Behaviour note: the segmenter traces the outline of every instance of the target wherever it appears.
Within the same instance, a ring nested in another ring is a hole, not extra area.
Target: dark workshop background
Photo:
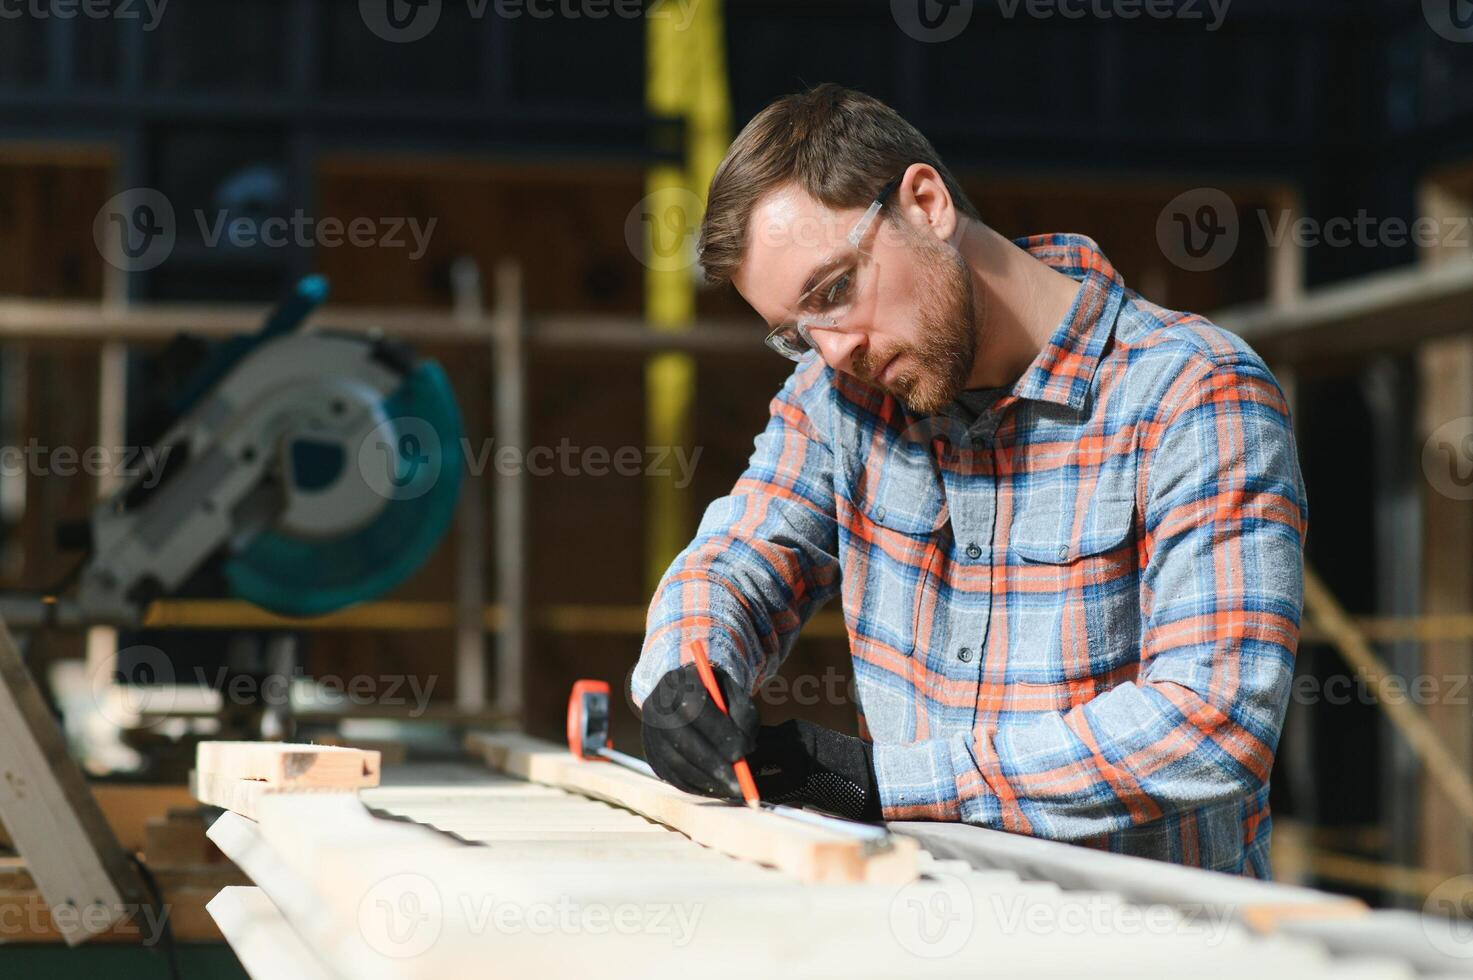
[[[186,219],[168,261],[124,276],[121,295],[133,304],[270,302],[310,271],[330,277],[333,305],[450,310],[457,268],[475,260],[487,309],[494,307],[497,263],[519,262],[527,316],[632,317],[644,311],[646,268],[625,234],[652,165],[681,161],[684,122],[646,109],[646,27],[643,17],[476,16],[464,0],[444,0],[437,28],[415,43],[390,43],[367,28],[358,3],[347,0],[171,0],[151,31],[119,17],[0,18],[0,300],[100,301],[111,275],[93,241],[93,216],[120,188],[155,187],[185,216],[246,185],[255,216],[398,216],[437,223],[422,258],[402,248],[208,247]],[[1283,299],[1261,214],[1414,220],[1437,201],[1473,201],[1473,46],[1436,28],[1437,17],[1473,17],[1463,0],[1387,0],[1235,0],[1215,29],[1193,17],[1006,16],[999,2],[964,3],[972,20],[955,38],[923,42],[901,28],[891,3],[728,0],[722,12],[732,133],[773,98],[819,81],[838,81],[885,99],[930,136],[992,226],[1009,235],[1061,230],[1092,235],[1135,288],[1167,307],[1209,312]],[[1291,381],[1313,526],[1308,559],[1352,615],[1380,618],[1473,613],[1473,505],[1435,492],[1420,466],[1428,431],[1470,411],[1428,405],[1428,347],[1399,343],[1394,319],[1377,343],[1342,350],[1332,340],[1274,363]],[[1307,698],[1293,703],[1275,777],[1276,817],[1295,850],[1279,870],[1383,903],[1420,905],[1420,895],[1375,868],[1470,871],[1469,835],[1374,703]],[[527,602],[533,612],[524,669],[523,722],[532,733],[558,738],[569,684],[582,675],[622,683],[640,648],[639,612],[647,603],[648,479],[610,474],[535,477],[529,494]],[[532,445],[646,446],[645,354],[532,344],[526,395]],[[88,445],[96,440],[99,352],[93,343],[7,336],[0,347],[0,428],[4,442]],[[690,493],[695,515],[737,477],[788,365],[764,351],[754,318],[751,356],[696,354],[691,443],[702,451]],[[0,586],[33,589],[60,578],[76,559],[53,540],[56,525],[84,514],[97,489],[87,479],[22,474],[23,493],[0,493]],[[455,699],[452,633],[445,631],[312,631],[302,635],[304,662],[312,672],[433,675],[437,699]],[[1227,190],[1238,211],[1242,239],[1231,262],[1192,272],[1160,246],[1157,221],[1173,198],[1206,187]],[[1302,288],[1312,291],[1427,260],[1411,240],[1301,248]],[[452,375],[473,446],[495,432],[492,357],[428,343]],[[1376,650],[1406,676],[1425,672],[1428,656],[1473,670],[1467,630],[1448,641],[1376,643]],[[391,598],[443,602],[455,593],[457,527],[430,563]],[[842,637],[803,638],[785,675],[847,677]],[[855,721],[847,698],[771,698],[770,720],[798,713],[850,731]],[[1473,757],[1468,700],[1426,708],[1465,767]],[[1300,647],[1299,672],[1318,683],[1349,670],[1334,650],[1311,637]],[[225,640],[197,632],[153,641],[182,662],[207,661]],[[752,318],[734,292],[702,289],[700,318]],[[147,398],[149,342],[129,346],[133,399]],[[496,592],[494,522],[487,517],[482,551],[489,592]],[[81,657],[80,637],[47,636],[46,658]],[[493,513],[497,487],[486,475],[466,484]],[[638,750],[633,717],[619,712],[618,744]],[[603,614],[554,622],[536,611],[555,607]]]

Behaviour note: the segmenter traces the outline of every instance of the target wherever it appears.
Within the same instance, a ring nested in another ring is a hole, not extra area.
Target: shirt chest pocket
[[[903,443],[886,447],[884,458],[866,460],[851,473],[842,543],[843,601],[846,623],[855,652],[874,645],[907,655],[915,648],[922,627],[919,621],[934,600],[936,565],[949,534],[949,511],[937,465],[925,445]]]
[[[1028,499],[1013,519],[1008,546],[1008,649],[1005,667],[1008,681],[1049,685],[1095,678],[1099,689],[1114,685],[1121,670],[1138,661],[1140,645],[1140,605],[1134,497],[1122,494],[1098,493],[1087,502],[1082,517],[1073,501],[1040,496]],[[1086,698],[1096,691],[1075,691]]]

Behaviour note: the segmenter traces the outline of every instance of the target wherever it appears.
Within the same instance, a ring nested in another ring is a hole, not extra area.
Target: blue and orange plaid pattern
[[[733,492],[709,505],[695,539],[671,566],[654,598],[631,690],[637,702],[703,638],[714,661],[751,691],[776,673],[806,620],[829,598],[840,595],[854,666],[862,733],[874,743],[877,780],[885,818],[957,821],[1265,878],[1269,875],[1269,775],[1289,695],[1299,628],[1306,504],[1285,397],[1264,364],[1241,340],[1195,315],[1163,310],[1130,291],[1094,242],[1080,236],[1044,235],[1018,242],[1036,257],[1082,283],[1072,311],[1026,373],[984,411],[921,419],[882,392],[810,359],[799,365],[770,405],[770,420]]]

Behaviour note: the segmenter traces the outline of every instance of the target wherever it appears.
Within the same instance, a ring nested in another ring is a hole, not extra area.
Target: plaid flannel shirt
[[[1269,875],[1269,776],[1290,690],[1300,619],[1306,504],[1285,397],[1262,361],[1243,341],[1198,316],[1163,310],[1130,291],[1094,242],[1080,236],[1044,234],[1017,244],[1081,284],[1072,310],[1023,376],[985,411],[918,418],[885,393],[807,358],[771,402],[769,422],[733,492],[709,505],[695,538],[668,570],[652,602],[644,647],[630,684],[636,703],[703,638],[713,661],[752,691],[776,673],[804,624],[827,599],[839,594],[852,654],[862,734],[873,741],[878,788],[885,818],[958,821],[1258,877]]]

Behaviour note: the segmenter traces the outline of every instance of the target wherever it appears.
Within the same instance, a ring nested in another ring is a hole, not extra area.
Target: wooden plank
[[[314,733],[315,744],[353,748],[379,753],[381,767],[402,765],[407,757],[407,746],[402,741],[350,738],[332,732]],[[465,717],[479,717],[479,713],[468,713]],[[294,712],[294,716],[300,720],[300,715]]]
[[[1266,942],[1219,918],[1204,923],[1163,908],[1127,908],[1111,894],[1068,894],[1050,883],[1020,882],[1007,872],[973,872],[961,863],[919,859],[926,876],[902,887],[866,884],[807,888],[770,869],[732,860],[682,867],[677,861],[592,863],[570,856],[531,863],[502,860],[489,848],[456,846],[409,823],[371,819],[344,794],[278,793],[265,797],[260,825],[226,815],[211,831],[212,837],[258,881],[299,934],[343,976],[413,980],[487,974],[549,976],[748,978],[761,975],[866,977],[1067,976],[1124,977],[1176,973],[1188,961],[1206,976],[1238,976],[1248,968],[1301,978],[1408,977],[1398,965],[1333,964],[1316,944],[1275,939]],[[650,919],[630,929],[588,928],[582,915],[592,909],[666,909],[665,923],[684,921],[690,929],[679,935]],[[922,917],[928,908],[946,917],[942,923]],[[548,916],[559,906],[570,911],[566,920]],[[1086,912],[1098,921],[1084,928],[1077,919]]]
[[[254,305],[162,303],[110,306],[97,303],[12,298],[0,300],[0,339],[26,339],[41,345],[90,344],[114,340],[164,343],[180,332],[216,338],[257,332],[271,307]],[[594,349],[610,351],[686,350],[757,358],[766,354],[762,344],[752,342],[752,330],[761,322],[750,316],[705,320],[685,334],[668,334],[650,329],[640,317],[623,315],[540,315],[529,319],[528,337],[537,349]],[[413,306],[375,307],[329,305],[312,319],[325,330],[376,331],[417,342],[483,346],[495,326],[494,315],[470,321],[442,309]]]
[[[249,819],[256,819],[258,802],[263,794],[279,791],[260,781],[235,779],[213,774],[201,773],[197,770],[190,774],[192,795],[201,803],[231,811]]]
[[[1467,312],[1473,300],[1473,267],[1466,263],[1444,263],[1436,265],[1392,269],[1313,291],[1288,304],[1263,304],[1226,309],[1213,314],[1214,321],[1245,338],[1270,364],[1318,362],[1329,356],[1364,356],[1372,352],[1407,349],[1423,341],[1467,330]]]
[[[527,635],[527,570],[528,480],[525,466],[506,470],[498,469],[495,478],[496,590],[502,617],[496,645],[496,709],[520,721],[524,706],[524,664]],[[527,446],[527,324],[524,314],[521,264],[506,259],[495,266],[496,305],[493,336],[495,389],[495,439],[500,446]]]
[[[599,833],[557,846],[538,844],[532,860],[517,847],[468,847],[413,823],[419,808],[406,806],[403,820],[375,819],[354,794],[273,791],[262,797],[259,824],[228,813],[211,827],[210,837],[255,880],[295,933],[337,974],[364,980],[429,980],[490,974],[644,980],[651,976],[737,978],[771,975],[848,977],[1081,976],[1107,978],[1179,973],[1184,962],[1204,977],[1240,976],[1247,969],[1306,980],[1406,979],[1410,973],[1395,959],[1330,961],[1319,944],[1284,935],[1304,920],[1288,919],[1273,938],[1261,939],[1223,916],[1183,914],[1169,908],[1130,906],[1114,894],[1066,892],[1050,882],[1021,882],[1009,871],[973,871],[963,862],[917,857],[922,877],[903,886],[806,887],[773,870],[727,858],[667,830],[662,835],[702,859],[685,863],[674,853],[654,859],[588,860],[583,855],[607,839]],[[590,811],[608,809],[605,803],[523,783],[525,818],[533,822],[544,805],[558,812],[568,799]],[[447,815],[446,827],[465,829],[497,804],[492,793],[467,793],[458,816]],[[443,803],[450,787],[422,785],[418,794],[399,789],[397,800]],[[1202,878],[1232,889],[1238,878],[1197,871]],[[1162,864],[1089,851],[1093,855],[1171,870]],[[515,799],[514,783],[502,783],[501,803]],[[395,801],[376,789],[369,794],[386,805]],[[1048,844],[997,833],[1007,841]],[[1249,881],[1277,897],[1273,886]]]
[[[0,817],[48,904],[55,909],[58,929],[69,946],[81,943],[125,919],[142,906],[145,894],[142,882],[103,816],[29,672],[20,657],[7,628],[0,621]]]
[[[273,787],[349,789],[376,786],[380,779],[381,759],[378,751],[337,746],[263,742],[204,741],[197,746],[196,769],[200,774],[262,782]]]
[[[918,845],[907,839],[892,839],[892,847],[878,853],[867,853],[863,842],[765,812],[687,794],[667,784],[613,764],[574,759],[564,747],[518,734],[471,733],[465,742],[469,750],[492,767],[540,783],[556,786],[623,806],[689,836],[694,841],[739,858],[775,867],[807,883],[905,883],[916,878]]]
[[[1427,774],[1453,809],[1453,813],[1460,823],[1459,832],[1466,833],[1473,824],[1473,782],[1459,758],[1445,743],[1426,714],[1399,695],[1383,696],[1383,688],[1391,674],[1347,616],[1333,595],[1314,571],[1307,566],[1304,570],[1304,613],[1325,634],[1367,687],[1423,765]]]
[[[255,980],[335,980],[339,975],[330,971],[290,926],[271,900],[257,887],[237,886],[225,888],[208,904],[207,909],[249,976]]]
[[[1327,897],[1325,901],[1318,903],[1261,904],[1244,907],[1239,912],[1240,920],[1256,933],[1267,935],[1279,931],[1285,923],[1299,921],[1333,919],[1365,919],[1369,914],[1369,908],[1354,899]]]
[[[358,790],[329,787],[279,787],[257,780],[232,778],[220,775],[196,771],[191,773],[191,791],[195,799],[204,804],[227,810],[252,820],[258,820],[262,801],[269,796],[279,794],[304,795],[327,795],[351,797],[356,801]]]
[[[1418,352],[1418,413],[1416,438],[1422,443],[1422,589],[1422,611],[1430,618],[1449,620],[1466,617],[1473,604],[1473,505],[1460,490],[1462,468],[1469,463],[1464,443],[1473,426],[1473,339],[1464,334],[1423,345]],[[1473,859],[1473,834],[1433,779],[1423,776],[1417,863],[1433,869],[1465,869]],[[1462,697],[1431,698],[1425,707],[1428,720],[1462,772],[1473,768],[1473,717]],[[1422,214],[1442,221],[1473,213],[1473,188],[1465,175],[1449,172],[1423,186],[1420,196]],[[1469,636],[1444,635],[1422,647],[1419,669],[1423,676],[1440,679],[1466,677],[1473,654]],[[1425,268],[1470,264],[1467,248],[1433,247],[1420,254]]]
[[[443,951],[432,946],[409,950],[416,956],[397,958],[404,939],[393,934],[395,908],[380,910],[375,905],[375,889],[383,875],[374,867],[382,860],[404,861],[404,874],[430,874],[434,856],[458,857],[461,847],[431,831],[403,822],[372,819],[355,797],[345,793],[271,792],[261,797],[265,821],[258,823],[235,814],[225,814],[210,827],[209,838],[254,881],[310,950],[338,976],[352,976],[356,980],[382,980],[455,976],[434,960]],[[332,865],[331,857],[346,851],[347,861]],[[287,805],[273,812],[267,801],[280,801]],[[409,936],[412,940],[418,927],[411,923]]]

